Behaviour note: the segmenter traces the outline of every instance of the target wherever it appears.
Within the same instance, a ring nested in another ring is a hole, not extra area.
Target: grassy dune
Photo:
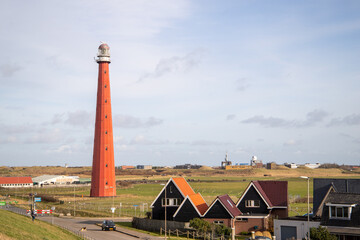
[[[0,217],[1,221],[0,228],[0,239],[23,239],[30,240],[28,239],[37,240],[45,240],[78,239],[82,239],[68,232],[57,227],[41,221],[37,221],[32,222],[30,218],[0,209]]]

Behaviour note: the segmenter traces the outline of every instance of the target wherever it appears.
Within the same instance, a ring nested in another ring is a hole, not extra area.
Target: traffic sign
[[[0,204],[0,206],[5,206],[6,204],[6,202],[5,201],[1,201]]]
[[[41,197],[35,197],[34,200],[36,202],[41,202]]]

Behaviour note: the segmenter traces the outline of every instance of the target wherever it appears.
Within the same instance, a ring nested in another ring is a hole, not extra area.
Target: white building
[[[298,168],[297,164],[293,163],[285,163],[284,165],[287,167],[294,169]]]
[[[8,188],[25,187],[31,187],[33,186],[33,182],[31,178],[32,177],[0,177],[0,187]]]
[[[79,177],[77,176],[73,176],[55,175],[44,175],[33,178],[32,180],[35,186],[36,185],[40,186],[49,185],[60,185],[71,184],[76,181],[79,181]]]
[[[309,221],[309,226],[306,218],[300,219],[291,218],[287,219],[274,219],[274,236],[275,234],[277,240],[286,239],[305,239],[307,235],[308,229],[313,227],[318,228],[319,224],[320,226],[320,221]]]
[[[307,163],[303,166],[313,169],[318,168],[322,165],[320,163],[316,163],[314,164],[310,163]]]

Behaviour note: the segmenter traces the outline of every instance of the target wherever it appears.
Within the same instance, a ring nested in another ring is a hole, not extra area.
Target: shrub
[[[313,240],[337,240],[337,237],[334,235],[329,233],[329,231],[324,227],[320,226],[317,228],[311,228],[310,231],[310,238]]]
[[[190,219],[190,224],[189,226],[195,229],[196,229],[197,232],[205,233],[210,231],[211,230],[211,226],[209,222],[206,221],[199,218],[195,218],[191,220]]]

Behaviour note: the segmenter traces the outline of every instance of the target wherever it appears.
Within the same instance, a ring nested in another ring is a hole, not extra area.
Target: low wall
[[[160,228],[165,229],[165,221],[163,220],[159,220],[143,218],[135,218],[134,216],[132,223],[133,227],[144,230],[149,231],[155,232],[159,232]],[[185,228],[185,222],[180,222],[172,221],[166,220],[167,230],[176,230],[176,229],[180,230],[184,230]]]

